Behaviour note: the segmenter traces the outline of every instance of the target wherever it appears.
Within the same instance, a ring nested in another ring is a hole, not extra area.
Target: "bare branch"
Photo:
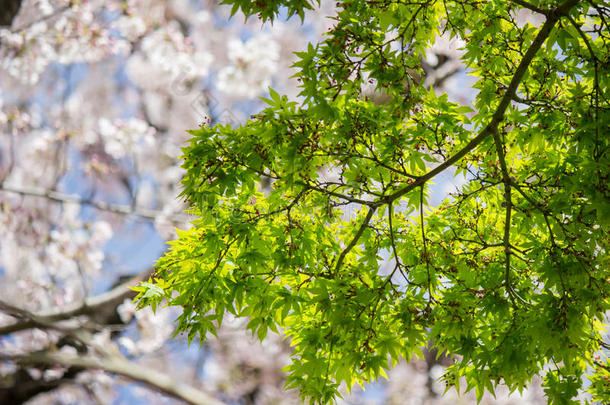
[[[111,290],[99,295],[85,299],[83,302],[74,304],[65,308],[55,309],[47,312],[43,312],[29,316],[25,316],[22,310],[0,300],[0,310],[9,314],[22,315],[23,320],[4,326],[0,326],[0,335],[4,335],[27,329],[34,328],[62,321],[83,315],[89,316],[95,320],[99,320],[102,318],[108,318],[108,312],[111,311],[114,315],[117,306],[121,304],[125,299],[135,298],[136,292],[129,288],[132,287],[145,280],[152,274],[152,270],[146,270],[124,283],[119,285]]]
[[[59,325],[55,321],[99,310],[101,306],[109,306],[114,309],[117,305],[111,305],[116,301],[122,300],[129,294],[135,294],[127,287],[146,274],[142,274],[103,295],[90,299],[80,306],[64,312],[39,316],[0,301],[0,309],[14,316],[24,318],[36,327],[56,330],[74,338],[102,356],[96,358],[92,355],[76,356],[56,351],[43,351],[19,355],[0,354],[0,361],[9,361],[25,367],[39,365],[45,365],[49,366],[62,365],[74,370],[93,369],[99,369],[143,383],[151,388],[191,404],[200,404],[221,405],[222,403],[209,395],[189,385],[174,380],[164,373],[133,363],[107,347],[95,343],[90,334],[83,330],[72,326],[68,328]]]
[[[0,360],[11,361],[24,366],[45,365],[58,365],[89,369],[98,369],[122,376],[134,381],[142,383],[155,390],[194,405],[226,405],[206,393],[191,386],[172,379],[168,375],[145,366],[139,365],[118,356],[114,356],[110,358],[96,358],[89,355],[83,356],[68,355],[61,352],[52,352],[46,351],[22,355],[0,355]]]
[[[124,215],[130,215],[152,220],[157,219],[165,215],[160,211],[141,208],[136,208],[124,205],[116,205],[101,201],[94,201],[90,199],[85,199],[79,196],[70,195],[51,190],[46,190],[38,188],[24,187],[18,187],[2,185],[0,191],[19,194],[26,196],[30,196],[44,198],[54,201],[65,203],[76,203],[81,205],[85,205],[93,207],[99,210]],[[167,218],[176,223],[183,223],[189,221],[185,215],[174,215]]]
[[[40,378],[34,378],[25,368],[19,368],[12,373],[3,375],[0,384],[0,403],[5,404],[19,405],[26,403],[38,395],[47,392],[54,390],[65,384],[73,383],[75,378],[84,370],[82,368],[74,367],[68,367],[60,378],[47,380]],[[52,369],[51,365],[46,369]]]
[[[46,21],[51,19],[61,14],[65,11],[71,8],[72,4],[71,3],[67,5],[59,8],[55,10],[51,13],[43,16],[37,19],[35,19],[24,24],[14,28],[12,31],[14,33],[20,32],[29,28],[37,23]]]

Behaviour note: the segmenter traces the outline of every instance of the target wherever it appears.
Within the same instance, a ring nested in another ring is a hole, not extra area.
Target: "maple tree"
[[[188,216],[183,214],[184,206],[176,197],[182,172],[177,154],[187,135],[184,130],[198,125],[206,115],[216,122],[237,122],[249,113],[242,105],[264,92],[270,83],[287,90],[290,49],[302,46],[304,28],[296,21],[268,26],[227,21],[230,9],[211,1],[99,0],[0,0],[0,404],[93,403],[217,403],[252,398],[260,403],[291,400],[296,395],[280,391],[286,345],[252,347],[240,333],[240,325],[224,325],[222,345],[212,341],[203,351],[190,351],[184,338],[168,342],[173,332],[175,309],[135,311],[131,287],[148,277],[167,240],[174,236],[173,226],[188,226]],[[311,23],[309,35],[317,36],[322,29]],[[224,344],[231,344],[231,353],[222,351]],[[257,367],[263,376],[249,371]]]
[[[195,218],[158,262],[155,276],[138,287],[139,306],[181,306],[177,329],[192,339],[213,334],[226,316],[249,318],[248,328],[263,341],[269,331],[285,333],[293,347],[292,362],[287,368],[287,387],[297,387],[310,402],[328,403],[338,396],[340,386],[378,379],[399,360],[430,346],[456,359],[442,377],[449,388],[464,378],[478,398],[500,385],[519,390],[540,374],[549,403],[574,404],[587,374],[591,401],[609,402],[610,364],[602,351],[603,316],[609,308],[610,159],[608,130],[610,123],[608,5],[599,0],[417,1],[346,0],[339,2],[335,23],[323,40],[296,55],[301,97],[292,100],[270,89],[266,107],[242,126],[218,125],[193,130],[184,151],[183,197]],[[478,90],[473,108],[452,101],[420,80],[422,60],[441,34],[464,41],[463,61]],[[233,9],[271,21],[281,13],[303,17],[305,9],[315,7],[314,2],[225,0]],[[438,206],[428,201],[436,176],[451,169],[467,180]],[[371,83],[386,96],[384,104],[372,101],[362,90]],[[522,9],[542,18],[542,24],[523,23],[515,17]]]

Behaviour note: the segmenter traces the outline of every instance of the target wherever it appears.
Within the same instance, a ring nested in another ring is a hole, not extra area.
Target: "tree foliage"
[[[599,358],[604,313],[609,309],[610,162],[608,129],[610,121],[608,5],[599,0],[429,1],[348,0],[340,2],[335,24],[324,40],[297,54],[297,79],[301,84],[301,99],[294,101],[271,90],[267,108],[238,128],[220,125],[193,130],[183,154],[185,173],[182,195],[196,218],[191,229],[179,232],[150,282],[139,287],[139,305],[182,305],[177,330],[202,339],[214,332],[226,315],[249,318],[248,328],[262,340],[269,331],[285,333],[293,347],[292,363],[287,367],[287,387],[297,387],[310,402],[329,403],[338,395],[337,387],[376,379],[403,357],[407,359],[429,345],[456,358],[444,376],[448,389],[464,380],[479,396],[501,384],[520,390],[536,375],[542,375],[549,403],[574,404],[588,370],[595,366],[588,389],[596,400],[605,401],[610,390],[607,360]],[[457,37],[465,43],[463,61],[470,75],[477,76],[475,108],[453,102],[416,80],[423,57],[439,35]],[[301,1],[246,2],[226,0],[242,11],[271,19],[285,6],[297,16],[307,4]],[[468,180],[436,207],[428,201],[435,176],[451,169]],[[362,89],[370,80],[391,97],[380,106],[363,96]],[[516,14],[524,9],[545,19],[538,27],[517,19]]]

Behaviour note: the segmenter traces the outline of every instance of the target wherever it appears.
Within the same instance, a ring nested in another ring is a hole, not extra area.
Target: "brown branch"
[[[0,0],[0,26],[11,26],[14,19],[18,13],[20,9],[22,1],[20,0]]]
[[[424,217],[424,189],[425,185],[420,186],[420,218],[421,232],[423,248],[423,256],[425,261],[427,274],[427,279],[428,301],[427,308],[429,311],[433,299],[432,295],[431,286],[430,259],[427,247],[427,240],[425,232]]]
[[[149,367],[137,364],[119,356],[97,358],[89,355],[81,356],[68,355],[61,352],[44,351],[22,355],[0,355],[0,360],[14,362],[23,366],[50,365],[62,365],[68,367],[103,370],[143,384],[155,390],[194,405],[225,405],[224,403],[214,398],[210,395],[189,385],[180,382],[173,379],[166,374],[155,370]]]
[[[311,184],[307,182],[296,181],[295,184],[302,186],[308,189],[316,191],[326,195],[330,195],[344,200],[352,203],[369,206],[370,207],[378,205],[377,202],[365,200],[350,196],[320,187]]]
[[[513,305],[517,305],[514,299],[515,293],[510,282],[510,274],[511,252],[510,233],[512,208],[511,185],[511,181],[507,166],[505,157],[504,144],[500,138],[499,134],[496,130],[493,135],[496,151],[500,165],[503,179],[504,188],[505,219],[503,240],[503,244],[505,255],[505,273],[504,278],[505,286]]]
[[[531,11],[548,16],[549,15],[549,11],[538,7],[526,1],[522,0],[512,0],[512,2],[517,4]]]
[[[65,384],[74,383],[74,380],[84,369],[76,367],[69,367],[60,378],[48,380],[41,378],[34,378],[25,368],[20,368],[9,374],[3,375],[0,381],[0,403],[5,404],[18,405],[26,403],[38,395],[47,392],[54,390]],[[52,369],[51,365],[45,369]]]
[[[145,273],[137,277],[107,293],[89,300],[90,306],[84,305],[54,315],[40,316],[0,301],[0,309],[14,316],[28,320],[37,327],[59,331],[81,343],[100,356],[86,355],[75,356],[60,352],[56,350],[42,351],[17,355],[0,354],[0,361],[10,361],[22,367],[43,365],[48,366],[62,365],[77,372],[87,369],[99,369],[140,382],[155,390],[192,404],[199,404],[222,405],[222,403],[211,396],[191,386],[174,380],[166,374],[137,364],[126,359],[121,355],[110,348],[95,343],[90,334],[76,325],[65,327],[56,322],[58,318],[68,318],[93,311],[100,311],[102,306],[109,306],[114,310],[116,306],[112,304],[125,298],[127,294],[135,294],[127,287],[133,284],[136,279],[145,276]]]
[[[130,289],[148,278],[152,274],[152,270],[147,270],[130,279],[126,282],[102,294],[92,297],[87,298],[82,302],[73,304],[64,308],[56,308],[50,311],[38,313],[31,316],[24,316],[24,311],[0,300],[0,308],[3,312],[15,315],[24,319],[8,325],[0,326],[0,336],[24,330],[43,326],[70,319],[78,316],[85,315],[104,324],[109,322],[102,321],[102,317],[106,320],[116,313],[116,307],[122,303],[125,299],[135,298],[136,292]]]
[[[390,275],[390,280],[396,271],[397,269],[401,274],[407,283],[409,285],[409,281],[402,269],[403,265],[400,260],[397,250],[394,233],[393,222],[393,207],[392,203],[388,203],[388,221],[390,242],[392,247],[393,254],[396,262],[395,268]]]

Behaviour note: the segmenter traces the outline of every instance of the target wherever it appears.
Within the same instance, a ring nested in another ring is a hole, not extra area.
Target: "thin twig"
[[[428,252],[427,247],[427,241],[425,233],[424,218],[424,184],[420,188],[420,214],[421,230],[423,247],[423,251],[424,259],[426,263],[427,277],[428,300],[427,309],[430,309],[432,300],[433,299],[431,289],[431,282],[430,265]]]
[[[538,7],[530,3],[523,0],[512,0],[512,2],[517,4],[525,8],[540,14],[547,16],[549,15],[549,10],[546,10]]]
[[[166,216],[162,211],[139,208],[135,208],[125,205],[118,205],[100,201],[96,201],[78,196],[65,194],[54,190],[47,190],[39,188],[27,187],[19,187],[3,185],[0,188],[0,192],[5,192],[19,194],[25,196],[30,196],[44,198],[54,201],[64,203],[73,203],[90,206],[99,210],[121,215],[134,216],[146,219],[153,220]],[[167,217],[171,222],[178,223],[184,223],[188,221],[186,215],[172,215]]]
[[[61,14],[71,8],[71,4],[62,7],[54,11],[53,12],[38,19],[33,20],[21,26],[16,28],[11,31],[13,33],[18,33],[38,23],[46,21],[55,17]]]
[[[512,207],[511,188],[511,181],[506,162],[504,149],[505,145],[500,138],[499,133],[495,130],[493,137],[499,162],[500,164],[504,186],[505,221],[504,228],[503,244],[505,253],[505,273],[504,278],[505,286],[514,305],[516,305],[514,298],[514,291],[511,284],[510,275],[511,249],[510,235]]]

